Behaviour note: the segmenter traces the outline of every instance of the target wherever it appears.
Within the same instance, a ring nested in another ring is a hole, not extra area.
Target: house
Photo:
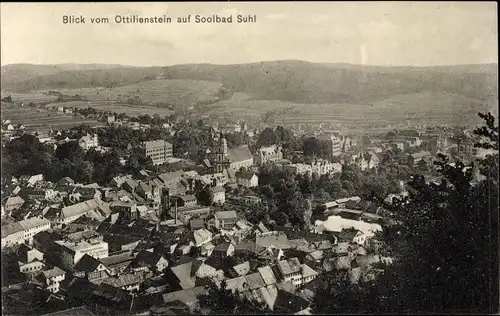
[[[4,207],[6,212],[8,212],[19,209],[25,202],[25,200],[18,196],[13,196],[15,197],[9,197],[6,202]]]
[[[291,281],[293,285],[297,286],[301,284],[302,282],[301,265],[297,257],[286,260],[282,260],[278,262],[277,267],[280,274],[280,278],[285,282]]]
[[[306,264],[302,264],[301,267],[302,280],[301,280],[303,285],[311,281],[319,276],[319,273],[310,267]]]
[[[197,218],[206,218],[210,213],[210,208],[201,206],[185,206],[183,207],[176,207],[178,208],[172,207],[168,212],[169,216],[175,219],[177,215],[177,220],[187,225],[190,219]]]
[[[65,279],[66,273],[66,272],[58,267],[54,267],[51,269],[42,271],[40,275],[38,276],[38,280],[42,282],[43,284],[43,288],[50,292],[55,293],[59,292],[60,287],[60,283]]]
[[[138,218],[137,203],[130,201],[125,202],[123,201],[117,200],[110,203],[109,207],[111,211],[116,213],[120,213],[121,216],[128,221],[136,220]]]
[[[59,185],[73,185],[75,184],[74,180],[69,177],[65,177],[61,178],[58,182]]]
[[[214,227],[220,230],[221,229],[228,230],[230,229],[237,223],[238,219],[237,213],[234,211],[219,211],[221,212],[217,212],[214,214],[213,223]]]
[[[167,162],[171,158],[173,157],[173,148],[172,144],[163,140],[156,140],[154,141],[148,141],[143,143],[141,149],[148,158],[149,156],[152,160],[154,165],[161,165]]]
[[[336,173],[340,173],[342,170],[342,165],[339,163],[333,163],[327,160],[323,159],[315,159],[311,164],[311,174],[320,177],[323,175],[333,174]]]
[[[110,255],[107,257],[98,260],[103,263],[106,268],[108,268],[113,275],[121,273],[127,269],[130,265],[130,263],[134,260],[135,256],[131,251],[123,251],[118,253]]]
[[[432,154],[426,151],[422,151],[417,153],[411,154],[408,157],[408,164],[409,166],[414,167],[420,166],[421,161],[426,167],[431,166],[432,162]]]
[[[161,199],[160,195],[161,195],[160,189],[158,185],[153,181],[140,181],[135,189],[135,193],[144,199],[158,203],[160,203]]]
[[[43,262],[44,254],[35,248],[31,248],[23,244],[17,251],[16,256],[17,261],[19,266],[19,272],[26,274],[31,274],[40,271],[45,268],[45,263]]]
[[[96,133],[92,136],[91,137],[88,133],[87,135],[81,137],[78,141],[78,145],[84,150],[90,150],[88,149],[99,147],[98,137]]]
[[[189,222],[190,229],[193,231],[201,229],[205,227],[204,224],[204,220],[201,218],[193,218],[195,219],[191,219]]]
[[[256,154],[254,156],[254,161],[258,167],[266,164],[269,163],[275,162],[280,160],[283,159],[283,155],[281,146],[275,145],[270,145],[272,146],[262,147],[257,150]]]
[[[129,267],[135,271],[146,271],[161,272],[165,270],[168,266],[168,261],[163,255],[158,252],[147,250],[141,250],[131,262]]]
[[[37,174],[39,175],[34,175],[30,177],[29,178],[27,181],[28,182],[28,186],[34,186],[37,182],[44,181],[44,177],[43,174]]]
[[[355,243],[361,245],[366,245],[367,239],[365,235],[362,231],[355,229],[351,228],[349,229],[342,229],[342,230],[339,235],[339,242],[351,243]]]
[[[240,185],[248,188],[257,187],[258,185],[258,177],[255,173],[251,172],[243,171],[237,171],[235,174],[238,185]]]
[[[232,243],[228,242],[221,242],[216,245],[213,251],[213,252],[215,255],[219,255],[224,257],[231,256],[233,255],[235,251],[235,247]]]
[[[249,273],[250,271],[250,265],[249,261],[246,261],[242,263],[234,266],[232,268],[238,277],[239,276],[243,276]]]
[[[140,285],[144,280],[143,276],[140,274],[126,273],[128,274],[123,274],[111,277],[105,278],[107,279],[102,280],[101,284],[105,284],[111,286],[115,288],[124,290],[129,291],[137,291],[140,289]]]
[[[166,303],[170,303],[172,302],[179,301],[188,306],[191,312],[195,310],[198,304],[199,299],[198,298],[199,296],[208,294],[208,289],[204,286],[197,286],[199,287],[194,287],[173,292],[163,294],[163,298]]]
[[[195,260],[191,258],[186,257],[184,262],[181,260],[179,264],[170,267],[166,273],[165,277],[175,289],[190,289],[195,287],[196,276],[192,273],[193,264]]]
[[[92,231],[83,231],[70,234],[63,240],[56,240],[54,243],[58,245],[56,249],[60,256],[62,266],[68,269],[72,269],[77,262],[86,254],[98,259],[108,257],[108,243],[103,241],[103,236],[96,232]]]
[[[368,170],[370,170],[378,168],[380,162],[380,158],[373,152],[370,152],[366,153],[362,153],[356,160],[355,158],[354,164],[363,171]]]
[[[193,234],[195,240],[195,244],[197,247],[201,247],[202,245],[211,241],[213,236],[212,233],[204,228],[196,230],[195,230]]]
[[[178,206],[181,207],[185,207],[183,206],[189,207],[196,206],[197,204],[197,199],[195,196],[191,195],[180,195],[176,196],[172,196],[172,200],[176,201]]]
[[[32,243],[34,236],[40,232],[48,230],[51,228],[50,221],[36,217],[25,219],[25,220],[2,226],[1,233],[1,246],[2,248],[10,246],[17,244],[21,244],[25,242]]]
[[[93,282],[109,277],[113,272],[108,268],[99,260],[86,254],[77,262],[77,263],[74,267],[74,276],[79,277],[87,278],[89,281]]]
[[[226,194],[225,189],[221,186],[217,186],[210,189],[210,190],[213,202],[217,204],[224,204],[226,199]]]
[[[289,164],[285,166],[285,170],[294,174],[301,175],[308,175],[306,174],[312,175],[312,169],[311,165],[300,163],[297,163],[293,164]]]
[[[256,242],[257,246],[263,247],[265,248],[269,247],[273,247],[277,249],[290,249],[291,245],[286,234],[283,232],[273,231],[271,232],[256,234]]]

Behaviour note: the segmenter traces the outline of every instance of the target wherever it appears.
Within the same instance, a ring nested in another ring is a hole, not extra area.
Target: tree
[[[201,205],[208,206],[212,205],[214,201],[213,200],[213,195],[209,186],[206,186],[198,193],[197,198]]]
[[[394,225],[384,228],[383,237],[394,256],[394,262],[373,282],[362,282],[357,286],[350,285],[345,276],[331,280],[318,292],[313,309],[317,313],[325,312],[374,313],[447,313],[454,314],[462,312],[498,313],[498,259],[494,254],[498,252],[498,127],[490,115],[483,115],[487,125],[474,132],[485,139],[477,144],[478,148],[493,150],[490,155],[471,164],[466,164],[460,161],[451,161],[449,157],[439,155],[435,165],[442,178],[440,183],[428,182],[423,175],[414,174],[408,184],[409,197],[396,201],[391,205],[383,205],[394,214]],[[474,163],[479,165],[483,180],[477,180],[474,175]]]
[[[259,148],[265,146],[270,146],[276,144],[277,144],[278,138],[278,137],[275,132],[271,128],[267,127],[259,134],[257,142],[257,148]]]

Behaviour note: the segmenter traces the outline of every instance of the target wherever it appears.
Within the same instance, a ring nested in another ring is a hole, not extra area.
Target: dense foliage
[[[323,293],[329,293],[328,301],[323,294],[315,297],[313,310],[317,313],[335,313],[348,311],[352,313],[453,313],[461,312],[493,313],[498,311],[498,260],[496,255],[498,251],[498,129],[491,115],[483,115],[486,121],[486,126],[475,131],[477,135],[484,136],[488,140],[476,145],[481,148],[486,148],[495,150],[488,156],[475,162],[479,165],[483,180],[476,179],[473,166],[468,166],[459,161],[451,162],[447,157],[439,156],[440,160],[436,162],[436,167],[443,177],[442,183],[427,182],[422,176],[414,175],[409,183],[410,195],[404,200],[398,201],[392,206],[397,224],[385,230],[384,236],[393,253],[397,255],[394,262],[372,283],[361,282],[358,286],[345,285],[347,290],[341,291],[338,288],[343,279],[338,275],[332,275],[326,278],[327,286],[323,289]]]

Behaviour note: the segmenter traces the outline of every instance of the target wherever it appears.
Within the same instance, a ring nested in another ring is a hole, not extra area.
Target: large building
[[[343,152],[349,151],[354,145],[354,142],[347,136],[343,135],[338,131],[326,131],[321,135],[316,138],[322,143],[325,143],[328,149],[327,154],[328,152],[327,158],[331,160],[335,157],[338,157]]]
[[[336,173],[340,173],[342,170],[342,165],[339,163],[333,163],[327,160],[323,159],[315,159],[311,164],[311,172],[312,174],[318,176],[316,177],[320,177],[323,175],[331,174]]]
[[[78,142],[79,146],[84,150],[87,150],[91,148],[95,148],[99,146],[98,138],[97,134],[95,134],[92,136],[91,136],[88,134],[79,139]]]
[[[160,165],[166,163],[168,159],[173,157],[173,148],[171,144],[163,140],[152,141],[144,142],[143,144],[146,156],[152,159],[154,165]]]
[[[103,236],[94,231],[85,231],[83,232],[79,232],[68,235],[67,240],[59,240],[54,242],[59,246],[57,251],[60,251],[62,264],[65,268],[72,269],[77,262],[86,254],[97,259],[108,257],[108,243],[103,241]]]
[[[223,135],[221,133],[218,146],[214,149],[215,159],[214,164],[216,173],[223,173],[226,169],[238,170],[242,167],[246,168],[253,167],[254,159],[247,145],[241,146],[236,148],[228,149],[227,142]]]
[[[275,145],[271,145],[273,146],[262,147],[258,150],[254,156],[254,160],[257,165],[261,166],[267,163],[275,162],[280,160],[283,159],[282,147]]]
[[[27,242],[32,244],[33,236],[40,232],[48,230],[51,228],[50,221],[36,217],[27,219],[7,225],[2,226],[1,233],[1,246],[2,248],[18,244],[22,244]]]

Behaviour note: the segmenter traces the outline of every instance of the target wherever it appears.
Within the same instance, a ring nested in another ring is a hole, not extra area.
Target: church
[[[225,138],[223,134],[220,134],[218,145],[214,149],[214,173],[229,173],[229,178],[234,178],[234,173],[239,170],[243,167],[248,168],[252,167],[254,162],[253,157],[249,149],[248,145],[241,146],[236,148],[229,149]]]

